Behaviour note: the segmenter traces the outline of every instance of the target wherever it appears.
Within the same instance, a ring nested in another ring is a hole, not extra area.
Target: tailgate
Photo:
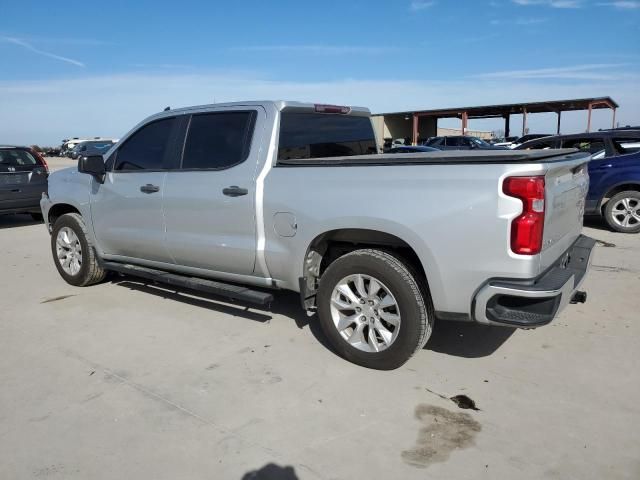
[[[13,201],[23,199],[39,199],[43,192],[47,192],[47,178],[45,170],[38,170],[30,172],[17,172],[13,173],[0,172],[0,201]]]
[[[545,220],[542,251],[540,257],[540,271],[544,271],[554,263],[573,243],[581,233],[582,229],[585,204],[585,198],[588,188],[588,166],[589,156],[583,155],[571,160],[560,162],[554,162],[547,164],[549,168],[545,176]]]

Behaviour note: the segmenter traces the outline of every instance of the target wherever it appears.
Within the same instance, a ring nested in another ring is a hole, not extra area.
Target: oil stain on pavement
[[[421,404],[416,407],[415,416],[423,425],[418,434],[416,444],[413,448],[403,451],[401,455],[405,463],[420,468],[425,468],[434,463],[443,462],[448,459],[452,451],[467,448],[475,444],[475,435],[481,431],[481,426],[470,414],[463,412],[453,412],[441,407],[425,404]]]

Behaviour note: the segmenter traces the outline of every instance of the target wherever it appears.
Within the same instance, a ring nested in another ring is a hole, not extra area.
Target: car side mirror
[[[104,179],[106,172],[104,160],[102,155],[95,155],[91,156],[80,156],[78,164],[78,172],[88,174],[92,176],[100,183],[104,183]]]

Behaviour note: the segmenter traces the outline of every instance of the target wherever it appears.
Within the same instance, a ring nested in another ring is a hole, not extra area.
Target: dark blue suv
[[[624,128],[588,133],[570,135],[550,136],[521,144],[517,149],[576,148],[591,153],[591,159],[589,166],[590,186],[586,201],[585,215],[601,215],[612,229],[625,233],[640,233],[640,129],[628,129]]]

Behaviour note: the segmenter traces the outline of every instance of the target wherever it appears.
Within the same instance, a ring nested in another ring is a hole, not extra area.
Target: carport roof
[[[505,104],[482,106],[424,110],[417,110],[372,114],[376,116],[409,115],[428,116],[433,116],[443,118],[460,116],[462,112],[466,112],[469,118],[489,118],[504,117],[512,114],[558,112],[580,110],[608,108],[614,109],[620,107],[611,97],[597,97],[578,99],[559,100],[536,102]]]

